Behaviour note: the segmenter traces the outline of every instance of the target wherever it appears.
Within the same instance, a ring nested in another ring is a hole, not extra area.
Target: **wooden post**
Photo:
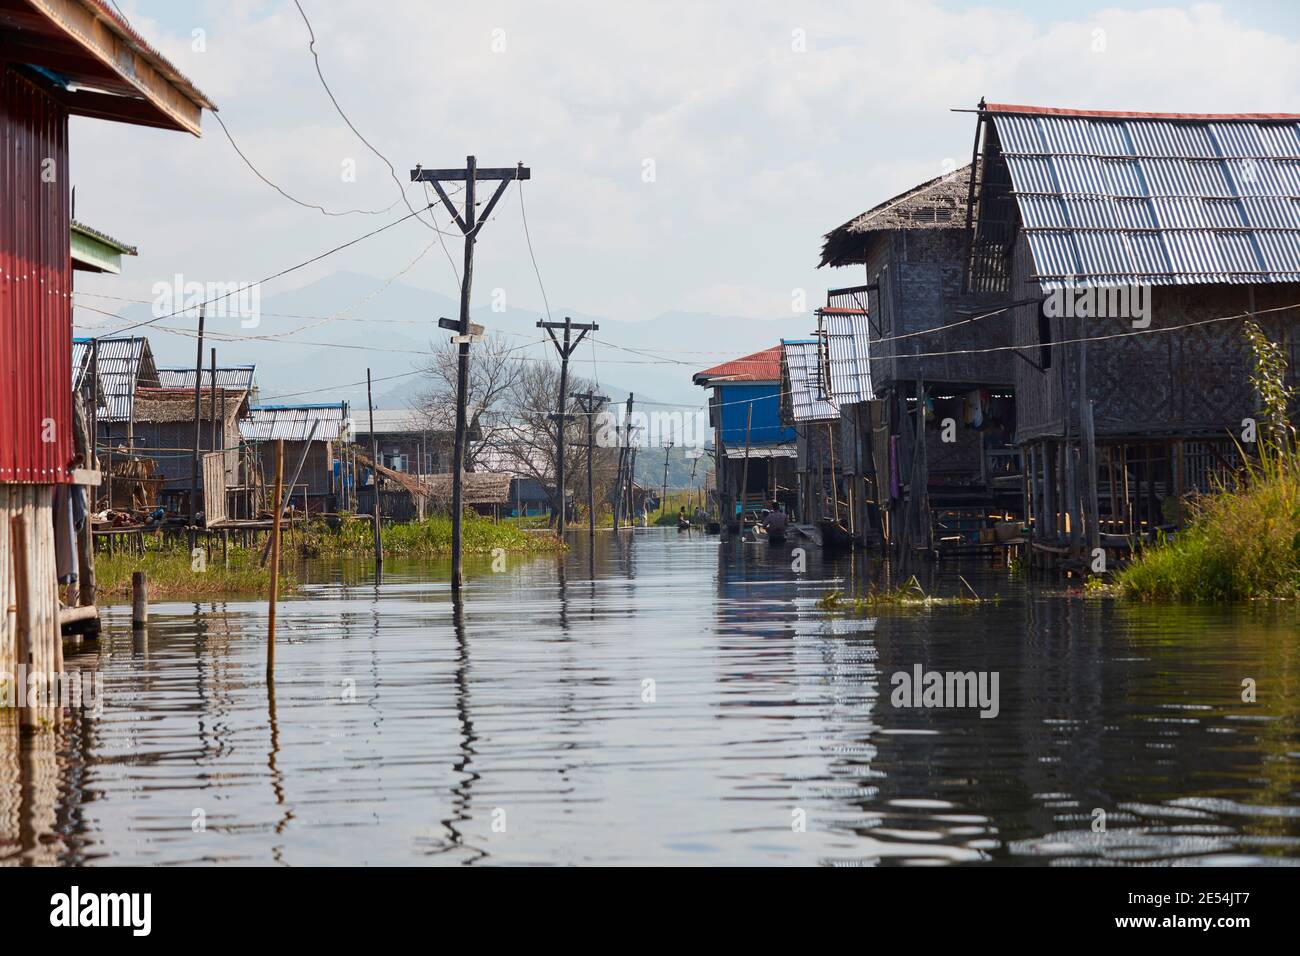
[[[134,571],[132,575],[132,628],[143,628],[147,624],[148,614],[147,580],[145,571]]]
[[[201,304],[199,308],[197,341],[196,374],[194,393],[194,413],[192,467],[190,495],[190,516],[189,549],[193,551],[196,541],[201,442],[201,432],[200,413],[202,358],[205,314]]]
[[[217,379],[216,350],[214,346],[210,351],[210,390],[209,394],[210,402],[210,444],[209,451],[215,452],[217,448]]]
[[[747,406],[747,420],[744,456],[742,470],[742,481],[739,490],[740,511],[739,524],[740,530],[743,534],[745,506],[745,501],[747,493],[747,482],[749,463],[753,403],[752,399]]]
[[[371,386],[371,370],[367,368],[367,395],[371,438],[373,489],[373,512],[372,516],[374,549],[377,573],[381,572],[383,559],[380,518],[379,491],[379,475],[378,471],[379,457],[373,418],[373,406]],[[453,528],[457,526],[453,514]],[[454,462],[453,467],[459,464]],[[279,496],[277,491],[277,501]]]
[[[278,599],[280,560],[281,500],[283,480],[283,460],[284,454],[283,439],[276,439],[276,470],[274,504],[276,509],[273,515],[271,539],[271,573],[268,615],[267,676],[268,682],[274,678],[276,608]]]
[[[15,642],[15,668],[32,668],[34,664],[34,610],[32,602],[28,541],[28,519],[24,509],[23,513],[13,514],[10,524],[10,545],[14,578]],[[28,730],[35,726],[35,714],[32,709],[25,706],[26,688],[19,686],[14,689],[20,708],[20,726],[22,730]]]

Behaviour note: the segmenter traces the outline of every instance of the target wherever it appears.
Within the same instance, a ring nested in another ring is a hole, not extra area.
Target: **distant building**
[[[292,503],[311,512],[335,512],[344,507],[352,487],[352,462],[339,457],[350,436],[349,408],[346,402],[335,403],[287,405],[259,405],[250,408],[248,417],[239,423],[241,438],[250,447],[258,472],[254,480],[265,490],[274,486],[276,463],[276,440],[284,441],[284,482],[287,488],[292,481]],[[295,483],[293,473],[301,459],[304,467]]]
[[[436,417],[414,410],[377,410],[373,412],[374,423],[373,432],[378,441],[378,452],[381,464],[396,471],[419,474],[433,474],[451,471],[456,423],[451,415]],[[371,437],[370,412],[364,411],[355,416],[355,439],[367,457],[371,452]],[[470,425],[467,431],[468,440],[477,441],[481,435],[474,416],[470,416]]]
[[[693,377],[694,383],[710,390],[709,407],[717,459],[718,494],[724,523],[735,527],[745,514],[753,514],[776,499],[792,510],[797,507],[796,476],[796,431],[781,420],[781,345],[697,372]]]

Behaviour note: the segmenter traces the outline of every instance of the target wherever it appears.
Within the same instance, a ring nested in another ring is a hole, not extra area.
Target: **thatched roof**
[[[413,496],[423,496],[433,501],[436,506],[443,507],[451,503],[452,495],[452,476],[450,472],[431,475],[415,475],[394,470],[382,465],[375,465],[368,456],[357,451],[356,458],[364,465],[375,469],[379,475],[397,484]],[[510,499],[509,493],[513,474],[509,472],[463,472],[462,493],[464,505],[481,505],[507,503]]]
[[[876,206],[828,233],[825,237],[820,266],[839,266],[864,263],[868,234],[892,230],[947,229],[965,229],[970,183],[971,164],[921,184]]]
[[[508,503],[512,474],[504,472],[466,472],[463,476],[462,494],[464,502],[469,505]],[[423,483],[436,501],[450,503],[452,495],[451,473],[423,476]]]
[[[192,422],[194,418],[194,389],[170,388],[140,388],[136,390],[134,418],[137,423],[159,423]],[[227,422],[235,420],[247,410],[248,393],[242,390],[217,388],[215,398],[217,416],[221,415],[224,395],[224,413]],[[213,417],[213,397],[211,388],[200,389],[199,415],[200,421],[211,421]]]

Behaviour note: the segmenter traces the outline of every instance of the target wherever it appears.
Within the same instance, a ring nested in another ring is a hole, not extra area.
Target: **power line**
[[[518,190],[523,228],[532,263],[544,304],[548,321],[551,321],[551,311],[549,307],[549,303],[537,263],[529,231],[524,200],[524,190],[521,182]]]
[[[417,215],[415,210],[408,214],[381,227],[326,251],[302,262],[282,270],[255,283],[259,285],[269,282],[321,260],[335,253],[381,233]],[[239,288],[200,303],[193,304],[163,315],[128,326],[117,331],[123,332],[151,325],[164,319],[183,314],[195,308],[218,302],[238,293]]]
[[[300,2],[295,0],[295,4],[306,26],[309,36],[309,50],[313,58],[316,73],[324,90],[340,116],[358,139],[388,167],[391,177],[398,188],[401,199],[412,213],[416,214],[407,197],[406,187],[397,176],[395,168],[391,162],[363,136],[342,108],[324,77],[320,62],[320,58],[315,48],[316,39],[312,25]],[[436,223],[430,224],[420,220],[427,227],[438,231]]]
[[[354,209],[343,211],[332,211],[319,204],[304,201],[290,194],[262,173],[252,162],[239,146],[218,113],[214,111],[210,114],[216,119],[234,150],[244,163],[258,178],[285,198],[302,207],[318,210],[324,215],[339,217],[353,214],[378,215],[388,211],[399,202],[400,198],[383,209],[375,210]]]

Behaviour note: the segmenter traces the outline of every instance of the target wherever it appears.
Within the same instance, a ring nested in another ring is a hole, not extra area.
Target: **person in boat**
[[[679,509],[677,521],[677,528],[682,529],[689,528],[691,524],[690,520],[687,516],[684,506]]]
[[[767,535],[770,544],[784,544],[788,523],[787,515],[779,509],[779,505],[775,503],[773,509],[765,512],[762,521],[762,525]]]

